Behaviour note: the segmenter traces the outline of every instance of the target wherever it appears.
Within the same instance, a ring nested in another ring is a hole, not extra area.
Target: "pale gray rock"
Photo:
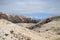
[[[21,26],[19,26],[6,20],[2,19],[0,19],[0,40],[46,40],[46,39],[41,37],[40,35],[39,37],[39,34],[33,31]]]

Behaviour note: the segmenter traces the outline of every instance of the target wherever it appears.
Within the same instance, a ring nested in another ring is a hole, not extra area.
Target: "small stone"
[[[8,36],[8,34],[5,34],[5,36]]]

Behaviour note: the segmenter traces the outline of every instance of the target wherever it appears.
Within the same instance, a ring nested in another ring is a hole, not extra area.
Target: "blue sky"
[[[54,14],[50,14],[44,13],[38,14],[36,13],[32,14],[34,13],[30,14],[24,14],[22,15],[33,17],[31,18],[43,19],[48,17],[49,16],[54,16]]]
[[[25,15],[38,18],[45,18],[49,16],[56,15],[60,15],[60,0],[0,0],[0,12],[7,12],[12,13]]]

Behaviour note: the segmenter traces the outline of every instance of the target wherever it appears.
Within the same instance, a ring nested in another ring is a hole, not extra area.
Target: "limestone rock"
[[[22,27],[10,22],[3,19],[0,19],[0,40],[46,40],[46,39],[41,37],[40,35],[39,37],[39,34],[26,28]]]

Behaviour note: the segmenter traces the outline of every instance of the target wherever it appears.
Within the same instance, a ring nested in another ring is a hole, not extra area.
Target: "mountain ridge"
[[[29,17],[16,15],[14,14],[15,15],[11,14],[5,13],[4,12],[0,12],[0,40],[9,40],[7,39],[12,40],[60,40],[60,16],[52,16],[42,20],[38,20],[40,21],[34,19],[30,20],[32,19]]]
[[[0,12],[0,20],[2,18],[12,22],[15,23],[36,23],[40,21],[40,19],[36,20],[37,19],[33,19],[27,16],[20,15],[10,14],[4,12]]]

